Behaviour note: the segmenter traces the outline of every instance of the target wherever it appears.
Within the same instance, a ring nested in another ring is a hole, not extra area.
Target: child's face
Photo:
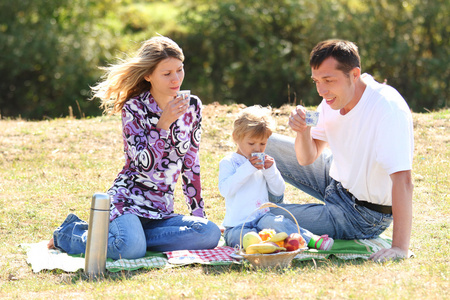
[[[268,138],[262,137],[250,137],[248,134],[241,139],[242,140],[236,141],[238,147],[237,152],[237,153],[242,155],[246,157],[248,159],[250,159],[252,153],[259,152],[264,152],[267,144]]]

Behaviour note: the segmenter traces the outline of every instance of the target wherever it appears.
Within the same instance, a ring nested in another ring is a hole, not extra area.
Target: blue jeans
[[[286,232],[288,235],[292,233],[299,233],[297,226],[293,220],[289,219],[282,215],[275,215],[271,212],[267,212],[261,216],[249,222],[245,223],[244,228],[242,228],[242,224],[238,226],[225,228],[224,236],[227,246],[235,247],[237,245],[241,245],[241,229],[242,231],[242,238],[247,232],[253,231],[257,233],[263,229],[273,229],[277,232]],[[312,233],[300,227],[300,233],[305,240],[307,245],[310,240],[312,236]]]
[[[212,222],[202,218],[190,216],[177,216],[167,219],[155,220],[143,219],[142,223],[140,218],[132,214],[124,214],[110,222],[108,240],[107,257],[114,259],[124,258],[127,259],[133,259],[145,256],[147,250],[154,251],[194,250],[215,248],[218,244],[221,234],[219,227]],[[75,214],[69,214],[63,224],[55,230],[53,235],[55,247],[59,248],[70,254],[76,254],[85,253],[87,240],[88,227],[88,223],[79,219]]]
[[[352,195],[338,182],[329,176],[329,170],[333,157],[329,150],[325,151],[313,164],[306,166],[299,165],[296,158],[293,138],[288,137],[273,133],[269,140],[265,152],[273,157],[280,172],[286,182],[323,202],[324,203],[298,204],[282,204],[279,198],[274,199],[269,197],[270,201],[278,203],[294,215],[300,226],[318,235],[326,234],[335,239],[365,239],[379,236],[392,222],[392,215],[377,212],[356,204]],[[291,218],[284,210],[272,207],[271,211],[275,214],[281,214]]]

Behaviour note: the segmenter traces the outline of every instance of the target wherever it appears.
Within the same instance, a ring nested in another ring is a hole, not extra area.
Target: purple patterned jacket
[[[204,217],[204,205],[201,193],[200,166],[198,153],[201,134],[201,113],[202,105],[200,99],[195,96],[191,96],[190,105],[186,113],[171,125],[168,131],[155,127],[162,112],[150,92],[145,92],[138,96],[130,99],[125,104],[122,110],[122,119],[125,161],[123,169],[118,175],[113,185],[107,193],[112,196],[111,204],[110,221],[121,215],[129,213],[142,217],[153,219],[163,219],[174,215],[174,191],[179,175],[182,174],[184,195],[190,212],[193,216]]]

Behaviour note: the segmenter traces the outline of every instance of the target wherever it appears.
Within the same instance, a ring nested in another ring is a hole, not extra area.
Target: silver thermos
[[[95,276],[104,274],[106,267],[106,262],[108,239],[110,208],[110,199],[108,194],[102,193],[97,193],[93,195],[91,204],[90,215],[88,226],[88,230],[87,243],[85,257],[85,273],[90,276]]]

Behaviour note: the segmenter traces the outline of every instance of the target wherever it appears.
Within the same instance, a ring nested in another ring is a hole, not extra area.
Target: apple
[[[284,248],[286,248],[286,251],[294,251],[298,249],[303,248],[305,247],[306,243],[302,236],[298,233],[291,233],[284,241]]]

